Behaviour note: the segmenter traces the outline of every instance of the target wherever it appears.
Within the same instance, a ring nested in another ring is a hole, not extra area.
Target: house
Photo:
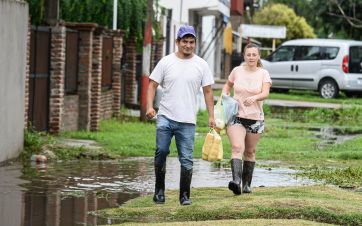
[[[225,24],[228,22],[230,15],[230,0],[160,0],[159,4],[166,9],[166,18],[164,26],[165,45],[164,52],[165,55],[174,52],[176,47],[175,44],[176,35],[178,28],[181,24],[188,24],[195,27],[197,34],[197,45],[196,54],[205,59],[208,63],[214,73],[215,80],[222,77],[223,48],[223,32]]]
[[[9,159],[17,157],[23,147],[24,127],[24,110],[26,101],[25,98],[25,85],[26,87],[25,77],[27,68],[26,59],[27,55],[26,48],[28,29],[28,4],[25,2],[9,0],[4,0],[0,2],[0,26],[2,31],[7,31],[0,33],[0,106],[0,163]]]

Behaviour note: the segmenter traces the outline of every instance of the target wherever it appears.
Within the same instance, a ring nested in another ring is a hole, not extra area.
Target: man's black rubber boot
[[[165,203],[165,193],[164,195],[165,189],[165,181],[166,167],[166,163],[164,163],[162,167],[156,166],[155,164],[155,174],[156,178],[155,189],[155,193],[153,197],[153,201],[158,204],[162,204]]]
[[[255,165],[255,162],[248,161],[244,161],[243,165],[242,178],[242,192],[245,193],[251,193],[251,185],[253,174],[254,169]]]
[[[188,170],[186,168],[182,167],[181,166],[180,184],[180,193],[179,198],[181,206],[182,205],[191,205],[190,194],[190,188],[192,177],[192,169]]]
[[[241,190],[240,185],[241,181],[242,165],[242,161],[239,159],[231,159],[231,164],[232,174],[233,180],[229,182],[228,188],[236,195],[240,195],[241,194]]]

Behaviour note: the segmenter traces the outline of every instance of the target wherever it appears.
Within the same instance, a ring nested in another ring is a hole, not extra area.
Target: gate
[[[49,27],[32,27],[31,31],[30,58],[30,66],[29,89],[29,108],[28,112],[29,120],[33,128],[37,131],[48,131],[49,113],[49,88],[50,78],[49,74],[50,62],[50,48],[51,32]]]
[[[102,57],[102,85],[103,89],[105,86],[107,89],[111,89],[112,87],[112,76],[113,72],[112,68],[113,64],[113,38],[111,37],[103,37]]]
[[[65,67],[65,75],[64,80],[65,90],[65,94],[76,94],[78,90],[78,66],[79,58],[78,54],[79,52],[79,32],[75,30],[67,29],[66,36],[66,55],[65,60],[66,58]]]

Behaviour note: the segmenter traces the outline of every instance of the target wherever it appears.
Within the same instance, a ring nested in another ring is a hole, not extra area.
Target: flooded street
[[[16,164],[0,167],[0,226],[63,226],[98,225],[110,223],[105,219],[100,219],[90,214],[90,211],[112,207],[116,207],[128,200],[141,195],[152,193],[154,188],[153,158],[127,158],[122,160],[108,161],[84,161],[62,162],[34,165],[23,170],[21,164]],[[194,171],[192,183],[192,187],[226,187],[231,177],[230,168],[214,168],[211,163],[196,158],[194,165]],[[310,181],[293,176],[294,171],[286,168],[256,168],[253,180],[253,186],[288,186],[310,184]],[[180,166],[177,158],[167,158],[166,189],[178,189]]]

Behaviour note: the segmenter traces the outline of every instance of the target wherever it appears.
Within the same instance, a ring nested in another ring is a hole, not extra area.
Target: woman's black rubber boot
[[[231,159],[231,165],[233,180],[229,182],[228,188],[236,195],[240,195],[241,193],[241,188],[240,188],[242,169],[242,160],[238,159]]]
[[[255,165],[255,162],[248,161],[244,161],[243,165],[242,178],[242,192],[245,193],[251,193],[251,185],[253,174],[254,169]]]

